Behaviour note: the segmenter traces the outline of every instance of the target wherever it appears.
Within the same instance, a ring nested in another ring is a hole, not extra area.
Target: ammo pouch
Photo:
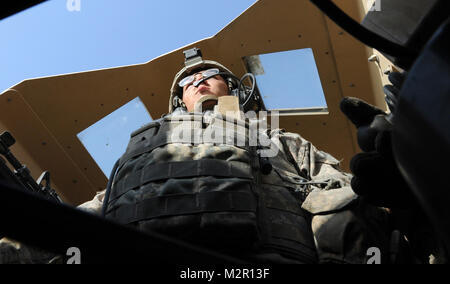
[[[257,146],[253,146],[249,138],[248,123],[240,120],[230,123],[209,112],[210,116],[197,114],[187,114],[164,117],[145,126],[132,134],[126,153],[121,158],[111,191],[106,216],[124,224],[128,224],[143,230],[154,231],[207,247],[223,250],[275,252],[303,262],[315,262],[316,257],[307,213],[289,189],[270,176],[280,179],[275,170],[263,179],[270,180],[270,184],[264,183],[261,177]]]

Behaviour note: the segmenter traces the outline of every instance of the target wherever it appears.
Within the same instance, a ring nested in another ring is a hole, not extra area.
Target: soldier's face
[[[229,91],[228,86],[224,79],[221,76],[217,75],[203,82],[196,87],[191,84],[183,87],[183,97],[182,99],[186,106],[188,111],[190,112],[194,110],[195,103],[204,95],[213,95],[218,97],[223,96],[229,95]],[[197,74],[194,81],[200,80],[202,75],[201,74]]]

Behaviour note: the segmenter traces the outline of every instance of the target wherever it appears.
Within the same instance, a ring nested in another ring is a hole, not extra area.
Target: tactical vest
[[[125,154],[121,157],[111,190],[106,217],[142,230],[154,231],[220,251],[257,252],[275,253],[302,263],[313,263],[317,261],[310,223],[310,215],[300,207],[302,201],[298,193],[302,188],[298,182],[301,178],[290,168],[281,168],[288,163],[281,153],[267,160],[273,165],[273,171],[262,173],[260,153],[261,143],[255,143],[252,139],[248,121],[239,120],[227,121],[209,111],[207,114],[187,114],[166,116],[143,127],[133,133]]]

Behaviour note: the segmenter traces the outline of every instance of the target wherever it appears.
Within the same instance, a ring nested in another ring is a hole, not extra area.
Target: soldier
[[[319,150],[299,135],[278,128],[258,133],[258,141],[270,140],[271,155],[262,155],[267,146],[249,143],[252,121],[236,114],[236,110],[264,110],[260,97],[247,91],[255,87],[241,90],[243,84],[228,68],[216,62],[202,59],[197,49],[186,51],[186,66],[176,75],[172,85],[169,106],[169,114],[133,133],[128,148],[118,164],[111,188],[106,194],[103,211],[106,217],[143,230],[155,231],[224,253],[254,262],[271,263],[365,263],[375,255],[376,262],[389,262],[391,233],[388,210],[368,204],[354,194],[350,186],[351,175],[340,170],[338,161],[330,155]],[[195,140],[178,137],[181,129],[199,139]],[[225,102],[230,100],[240,101],[238,106],[227,106]],[[222,110],[234,110],[231,114]]]
[[[351,176],[340,169],[338,160],[317,148],[298,134],[290,133],[278,128],[261,131],[257,128],[255,141],[251,130],[261,124],[261,119],[245,117],[241,111],[265,110],[261,99],[254,91],[256,86],[247,87],[226,67],[214,61],[203,60],[198,49],[186,51],[185,67],[175,76],[171,90],[168,114],[132,133],[126,152],[115,165],[109,187],[79,207],[141,230],[162,233],[210,249],[255,263],[390,263],[398,261],[404,237],[391,228],[389,210],[369,204],[355,194],[350,186]]]

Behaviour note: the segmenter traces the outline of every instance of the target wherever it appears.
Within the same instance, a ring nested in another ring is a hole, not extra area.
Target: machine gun
[[[27,190],[38,194],[45,197],[46,199],[56,201],[54,202],[62,203],[62,201],[55,191],[50,185],[50,173],[47,171],[43,172],[36,182],[30,174],[30,170],[17,159],[9,149],[15,142],[14,137],[7,131],[0,134],[0,154],[5,157],[14,169],[14,172],[8,167],[5,160],[0,155],[0,181],[8,185],[12,185],[16,188],[26,189]]]

